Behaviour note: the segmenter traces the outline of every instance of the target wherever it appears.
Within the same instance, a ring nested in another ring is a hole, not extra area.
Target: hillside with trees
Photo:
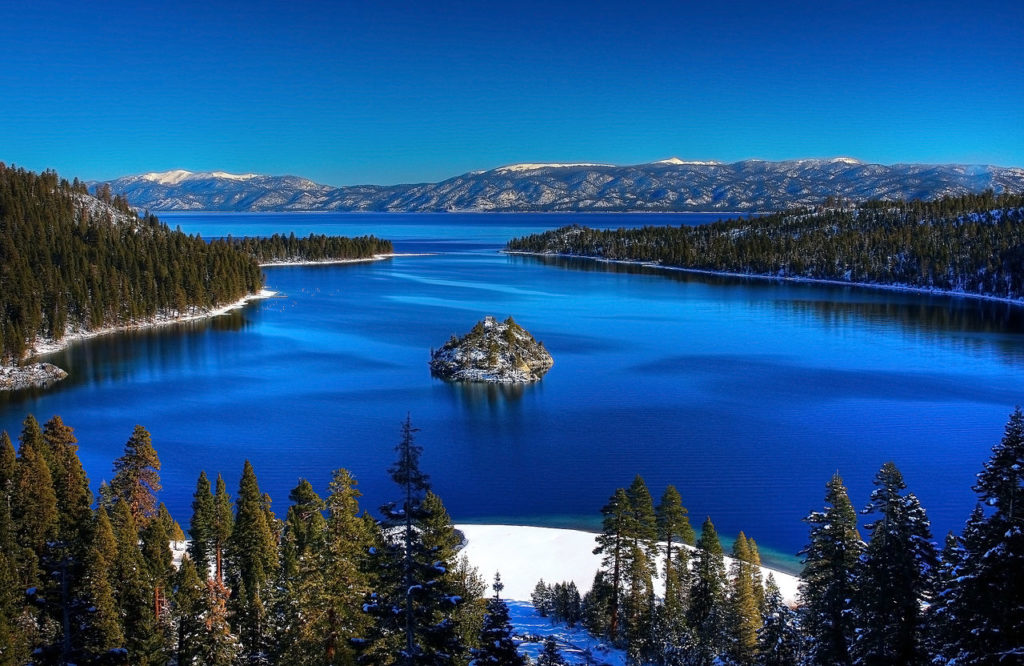
[[[576,225],[508,241],[507,250],[513,252],[580,256],[623,261],[650,262],[669,267],[772,277],[798,278],[954,292],[1017,300],[1024,300],[1024,196],[1011,194],[994,195],[991,191],[982,194],[951,197],[930,201],[876,201],[849,207],[831,199],[818,208],[799,209],[753,218],[732,219],[702,226],[651,226],[634,229],[598,230]]]
[[[39,174],[0,165],[0,361],[19,361],[39,336],[59,341],[67,332],[124,325],[149,319],[162,312],[182,313],[192,308],[207,309],[235,301],[262,288],[263,278],[256,261],[223,242],[206,243],[202,238],[171,230],[150,214],[139,218],[121,198],[110,198],[109,189],[99,191],[99,198],[90,197],[81,183],[62,180],[52,171]]]
[[[377,519],[360,507],[356,480],[345,468],[334,471],[325,498],[300,478],[280,519],[247,460],[233,498],[222,476],[198,475],[186,550],[183,531],[159,500],[161,463],[147,429],[136,426],[94,502],[73,429],[56,416],[41,426],[31,415],[25,418],[16,449],[7,432],[0,433],[0,663],[155,664],[456,664],[521,664],[498,579],[491,600],[484,600],[485,583],[460,553],[461,538],[419,464],[422,452],[409,419],[403,423],[390,475],[396,485],[395,500],[381,506]],[[1024,634],[1024,537],[1020,501],[1024,485],[1024,415],[1018,407],[976,481],[978,502],[961,535],[948,534],[941,549],[933,540],[926,512],[892,463],[883,464],[864,508],[866,538],[858,529],[858,513],[838,473],[825,486],[824,507],[807,514],[809,531],[798,607],[786,605],[771,575],[764,579],[756,543],[741,532],[734,541],[729,562],[710,517],[696,535],[679,492],[669,485],[656,503],[641,476],[609,497],[595,545],[603,563],[586,595],[572,583],[538,584],[532,597],[538,612],[554,621],[582,625],[624,649],[629,663],[662,665],[1018,663]],[[551,642],[537,663],[564,663]]]
[[[264,279],[259,263],[364,259],[392,252],[391,242],[371,236],[352,238],[311,235],[305,238],[276,234],[268,238],[205,239],[171,229],[151,214],[139,215],[120,196],[111,196],[109,186],[99,188],[94,198],[77,179],[70,183],[51,171],[39,174],[0,164],[0,366],[20,362],[40,338],[59,341],[69,333],[147,323],[157,317],[173,318],[209,311],[261,290]]]

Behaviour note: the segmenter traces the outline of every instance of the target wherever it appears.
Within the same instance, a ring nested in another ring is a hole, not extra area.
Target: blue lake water
[[[422,464],[455,520],[593,528],[610,493],[641,473],[657,498],[669,482],[678,487],[697,527],[708,514],[725,536],[744,530],[777,562],[791,557],[806,541],[803,516],[822,505],[825,482],[839,469],[858,508],[866,503],[875,471],[887,460],[894,460],[932,517],[938,540],[949,528],[959,531],[975,501],[970,486],[1016,403],[1024,402],[1024,310],[1001,304],[853,288],[724,278],[592,262],[507,256],[496,252],[509,237],[579,221],[596,227],[703,223],[718,216],[683,215],[325,214],[166,214],[164,221],[207,236],[295,233],[373,234],[394,240],[396,251],[433,253],[362,264],[266,269],[267,285],[282,294],[216,319],[88,340],[49,357],[72,375],[53,390],[0,396],[0,426],[16,436],[28,411],[42,421],[57,413],[75,429],[93,486],[106,477],[136,422],[149,428],[163,464],[161,498],[185,526],[198,471],[223,472],[233,493],[246,457],[283,517],[289,491],[302,476],[324,491],[332,469],[345,466],[357,476],[369,510],[396,496],[387,474],[403,418],[410,413],[424,451]],[[524,387],[456,386],[431,378],[427,366],[429,351],[487,314],[513,317],[551,350],[556,365],[539,384]]]

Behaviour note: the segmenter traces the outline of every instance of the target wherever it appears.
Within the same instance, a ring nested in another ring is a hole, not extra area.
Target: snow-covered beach
[[[78,341],[131,330],[137,330],[198,320],[222,315],[244,306],[251,301],[268,298],[278,295],[276,291],[264,288],[258,292],[249,294],[231,303],[210,310],[197,308],[185,314],[173,313],[161,313],[151,318],[119,325],[87,330],[69,330],[59,341],[52,338],[37,338],[30,351],[29,358],[34,359],[59,351]],[[6,390],[26,388],[30,386],[45,386],[55,382],[53,373],[41,374],[38,363],[21,366],[3,366],[4,376],[0,384],[0,390]],[[56,370],[64,372],[54,366],[49,366]]]
[[[578,530],[512,525],[485,525],[462,524],[455,526],[465,535],[467,543],[462,552],[489,583],[498,571],[505,586],[503,596],[511,600],[528,601],[537,581],[543,579],[548,584],[573,581],[582,594],[590,589],[595,573],[600,566],[601,556],[593,554],[595,534]],[[798,594],[799,580],[798,576],[761,566],[765,579],[770,572],[773,576],[786,603],[795,603]],[[733,559],[725,557],[727,568]]]
[[[261,263],[259,267],[280,267],[301,266],[330,265],[356,263],[364,263],[402,257],[423,256],[430,256],[431,253],[384,253],[362,258],[348,259],[303,260],[291,261],[284,261]]]

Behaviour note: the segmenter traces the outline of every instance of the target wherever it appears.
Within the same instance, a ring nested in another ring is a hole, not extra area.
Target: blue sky
[[[302,175],[332,185],[432,181],[472,170],[525,161],[596,161],[629,164],[667,158],[733,160],[849,156],[875,162],[964,162],[1024,166],[1024,4],[1020,0],[936,2],[630,2],[313,2],[84,3],[0,0],[0,161],[92,180],[170,168]]]

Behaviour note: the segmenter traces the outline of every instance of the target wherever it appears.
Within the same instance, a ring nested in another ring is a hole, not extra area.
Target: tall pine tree
[[[906,487],[901,474],[892,461],[884,464],[874,479],[875,488],[863,513],[874,518],[865,528],[871,533],[857,571],[857,594],[854,600],[856,621],[858,629],[852,649],[857,664],[874,665],[897,663],[913,666],[930,662],[925,645],[924,607],[932,598],[937,557],[927,516],[914,494],[902,492]]]
[[[855,627],[849,601],[856,595],[855,575],[863,545],[857,529],[857,517],[838,472],[826,485],[825,508],[824,512],[812,512],[804,520],[811,525],[808,545],[799,553],[804,555],[801,590],[801,624],[810,639],[810,657],[815,663],[827,666],[852,664],[851,649]]]

